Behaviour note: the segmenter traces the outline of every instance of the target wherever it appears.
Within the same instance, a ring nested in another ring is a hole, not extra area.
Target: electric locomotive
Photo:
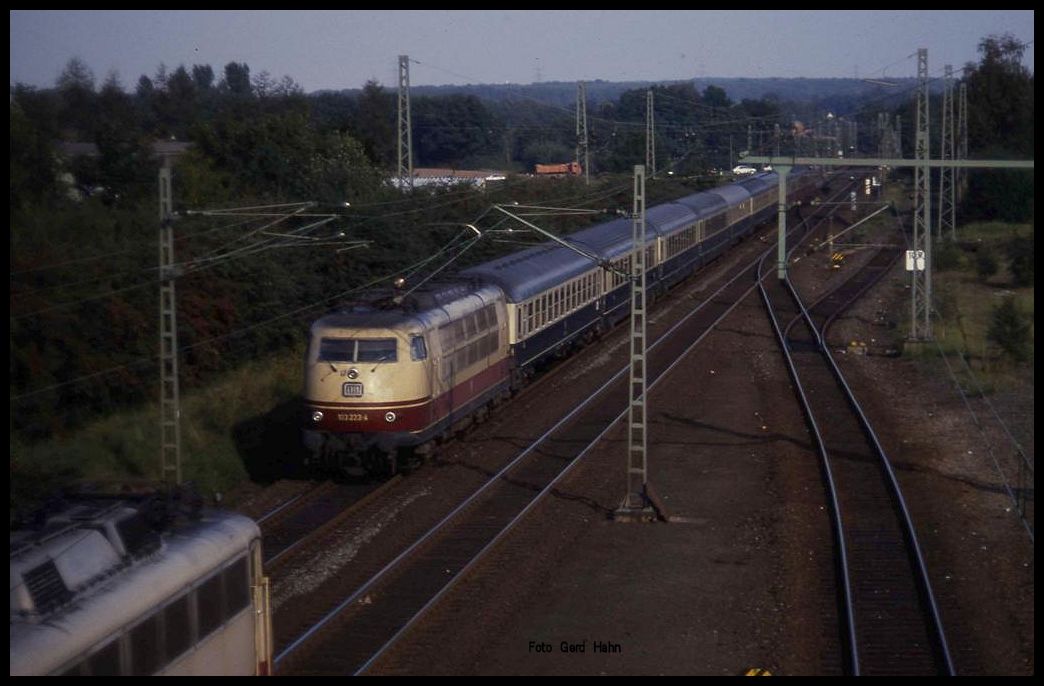
[[[508,395],[510,376],[506,310],[503,294],[497,287],[464,281],[436,284],[401,299],[387,298],[327,315],[313,323],[305,363],[306,413],[304,443],[313,457],[348,474],[361,474],[367,471],[395,471],[398,450],[406,448],[424,454],[435,437],[468,421],[474,411]]]
[[[30,525],[11,531],[10,583],[11,587],[10,675],[257,675],[270,673],[272,648],[271,614],[268,602],[268,579],[262,575],[260,530],[252,520],[237,514],[194,507],[181,512],[158,496],[76,496],[41,514]]]

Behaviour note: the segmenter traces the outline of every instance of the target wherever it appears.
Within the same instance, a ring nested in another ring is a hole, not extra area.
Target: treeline
[[[589,154],[596,179],[590,188],[576,179],[528,179],[519,175],[492,189],[459,188],[403,193],[385,182],[396,165],[396,93],[370,81],[357,93],[305,93],[292,78],[251,73],[248,64],[231,62],[218,72],[208,65],[159,69],[127,89],[113,73],[99,85],[86,64],[72,59],[52,89],[13,85],[10,98],[11,346],[12,431],[26,439],[49,436],[114,407],[154,400],[158,394],[158,206],[156,141],[192,143],[174,162],[175,254],[183,264],[226,251],[236,258],[211,261],[177,279],[181,378],[187,389],[243,360],[286,350],[303,339],[309,321],[362,286],[436,254],[490,204],[515,202],[629,211],[631,166],[645,161],[646,87],[630,88],[614,99],[590,99],[588,111]],[[528,172],[534,164],[572,160],[576,149],[576,112],[523,97],[487,101],[469,93],[412,97],[414,164],[418,167],[490,168]],[[697,190],[709,168],[727,168],[741,149],[771,150],[776,125],[783,135],[782,152],[793,151],[792,122],[813,122],[822,103],[790,103],[773,96],[733,102],[720,86],[679,83],[654,86],[657,167],[676,172],[648,186],[651,204]],[[1001,42],[968,77],[971,140],[1000,117],[987,144],[1002,147],[1027,135],[1032,147],[1032,74],[1028,79],[1028,99],[1000,100],[993,86],[1027,93],[1015,49]],[[367,249],[289,247],[235,252],[264,235],[299,229],[317,214],[337,214],[337,221],[323,225],[318,238],[371,241]],[[184,211],[300,202],[316,203],[296,218],[189,217]],[[445,271],[521,247],[504,236],[479,242]],[[866,109],[859,126],[861,148],[876,150],[872,122],[877,112]],[[565,230],[603,219],[595,215],[581,219],[546,218],[546,226]]]
[[[966,85],[967,102],[968,159],[1032,160],[1034,145],[1034,75],[1022,63],[1026,46],[1010,35],[987,36],[979,44],[980,61],[954,70],[956,97],[961,81]],[[967,188],[959,209],[960,221],[986,221],[1027,222],[1033,220],[1033,173],[1029,171],[971,169],[967,175]],[[915,102],[911,97],[888,113],[901,116],[904,157],[913,158],[917,123]],[[940,157],[942,96],[936,92],[930,99],[930,154],[934,159]],[[933,82],[937,87],[943,79],[934,77]],[[933,75],[940,73],[941,68],[930,69]],[[958,113],[955,96],[954,117]],[[867,130],[875,128],[868,122]],[[911,169],[903,174],[913,175]]]
[[[406,195],[384,183],[394,134],[394,98],[374,83],[366,96],[345,102],[306,97],[290,78],[251,77],[248,65],[232,63],[218,79],[210,68],[198,65],[140,78],[134,92],[127,92],[111,74],[99,88],[85,64],[72,60],[52,90],[13,86],[10,107],[11,325],[10,329],[11,429],[18,438],[33,440],[63,433],[102,413],[158,398],[158,186],[154,142],[176,140],[193,144],[174,162],[175,260],[187,267],[176,281],[181,387],[192,388],[247,359],[283,352],[303,341],[310,320],[351,298],[358,288],[439,253],[471,221],[493,203],[530,202],[577,205],[589,194],[597,195],[596,209],[628,209],[630,184],[609,179],[589,189],[576,179],[514,179],[494,189],[457,188]],[[496,117],[473,97],[448,97],[414,102],[418,164],[458,165],[464,159],[500,150]],[[313,216],[257,217],[189,215],[186,210],[263,206],[294,201],[314,202],[303,215],[335,214],[338,218],[310,236],[370,241],[367,249],[309,248],[302,244],[265,249],[261,236],[290,232],[318,219]],[[450,265],[446,271],[521,247],[505,238],[484,240]],[[603,219],[597,215],[570,222],[548,217],[546,227],[563,230]],[[650,199],[672,197],[698,188],[650,189]],[[442,262],[435,261],[411,277],[418,281]],[[468,127],[442,125],[446,121],[470,122]],[[229,259],[200,261],[214,255],[229,255]]]

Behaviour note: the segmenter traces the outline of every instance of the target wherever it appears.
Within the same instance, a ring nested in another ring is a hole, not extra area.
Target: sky
[[[919,11],[731,10],[701,11],[573,10],[135,11],[11,11],[10,16],[10,82],[51,88],[69,60],[77,56],[89,66],[99,84],[114,70],[124,88],[133,90],[142,74],[153,76],[162,62],[171,71],[180,65],[208,64],[220,78],[227,62],[246,62],[254,76],[265,70],[277,81],[289,75],[308,92],[362,87],[371,78],[392,89],[398,85],[398,55],[409,55],[411,85],[486,83],[526,84],[541,81],[661,81],[711,77],[915,77],[917,48],[927,48],[930,76],[941,76],[945,63],[958,68],[979,59],[977,47],[984,36],[1010,33],[1025,44],[1034,41],[1033,10],[964,11],[960,10]],[[1034,45],[1027,46],[1023,62],[1032,71]]]

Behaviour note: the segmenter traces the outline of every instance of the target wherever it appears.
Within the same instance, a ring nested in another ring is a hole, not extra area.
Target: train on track
[[[394,471],[403,454],[425,455],[437,441],[477,420],[520,388],[541,364],[595,338],[629,316],[633,221],[622,217],[572,233],[563,240],[600,259],[601,264],[552,241],[460,271],[454,279],[428,285],[406,296],[353,304],[321,317],[311,325],[305,360],[303,438],[312,465],[350,474]],[[649,302],[724,252],[778,212],[778,176],[775,172],[759,174],[650,208],[646,212],[646,285]],[[796,167],[788,177],[788,202],[817,184],[818,174]]]
[[[155,495],[75,496],[42,511],[27,525],[11,531],[10,602],[10,675],[263,675],[271,672],[272,633],[267,580],[261,573],[261,533],[254,521],[237,514],[184,505],[190,500]]]

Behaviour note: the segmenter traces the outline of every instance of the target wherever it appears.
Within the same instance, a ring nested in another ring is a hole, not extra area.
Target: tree
[[[241,63],[231,62],[225,66],[225,73],[224,84],[228,91],[232,94],[245,97],[251,94],[250,70],[246,63]]]
[[[396,151],[396,101],[393,95],[385,91],[377,80],[368,80],[358,98],[356,115],[347,124],[365,148],[367,154],[376,166],[388,169],[394,167]]]
[[[1033,153],[1034,111],[1034,77],[1022,63],[1025,46],[1009,34],[1000,36],[990,36],[982,40],[978,48],[982,56],[979,66],[968,65],[967,77],[968,117],[968,134],[971,153],[983,150],[994,150],[998,153],[1030,158]]]
[[[709,107],[722,108],[728,108],[732,106],[731,100],[729,99],[725,90],[717,86],[709,85],[704,91],[702,96],[703,104]]]
[[[192,76],[194,84],[199,91],[205,91],[210,90],[213,86],[215,76],[212,68],[208,65],[194,65],[192,68]]]
[[[275,92],[277,84],[268,71],[263,70],[252,79],[252,86],[254,94],[259,98],[263,99],[275,95]]]
[[[980,43],[981,63],[966,65],[969,157],[1001,159],[1011,157],[1024,159],[1033,158],[1034,132],[1034,77],[1022,63],[1025,46],[1010,35],[989,36]],[[1033,175],[1031,171],[1011,170],[970,170],[968,191],[962,202],[961,214],[969,219],[998,219],[1011,222],[1028,221],[1033,215]]]
[[[26,115],[18,101],[14,99],[10,105],[10,159],[9,174],[10,202],[12,210],[22,209],[37,201],[45,200],[52,197],[57,188],[56,179],[57,169],[50,137],[42,133],[34,121]]]
[[[327,204],[339,206],[346,201],[357,203],[370,199],[379,185],[379,175],[369,162],[361,145],[347,134],[333,132],[318,138],[316,148],[312,154],[307,172],[305,196]]]
[[[120,196],[124,197],[138,190],[136,182],[140,180],[142,162],[147,159],[147,152],[142,142],[142,132],[132,98],[124,92],[115,73],[111,73],[98,94],[98,119],[94,138],[99,150],[98,173],[97,184],[106,188],[110,199]]]
[[[1030,323],[1016,304],[1014,297],[1007,297],[994,310],[987,334],[987,338],[998,345],[1014,362],[1020,363],[1028,360],[1031,346]]]
[[[452,95],[443,97],[417,97],[412,102],[413,145],[416,164],[423,166],[436,166],[441,165],[460,166],[473,162],[476,157],[496,153],[499,136],[500,125],[477,97],[469,95]]]
[[[1015,238],[1009,246],[1010,268],[1013,278],[1013,286],[1022,287],[1032,286],[1034,282],[1034,240],[1032,235],[1026,238]]]
[[[981,246],[976,255],[976,269],[979,279],[984,283],[992,276],[997,273],[999,265],[996,258],[992,251],[985,246]]]
[[[93,73],[80,58],[71,58],[55,83],[62,104],[60,117],[66,127],[73,130],[80,139],[89,139],[93,132],[94,118],[95,84]]]

